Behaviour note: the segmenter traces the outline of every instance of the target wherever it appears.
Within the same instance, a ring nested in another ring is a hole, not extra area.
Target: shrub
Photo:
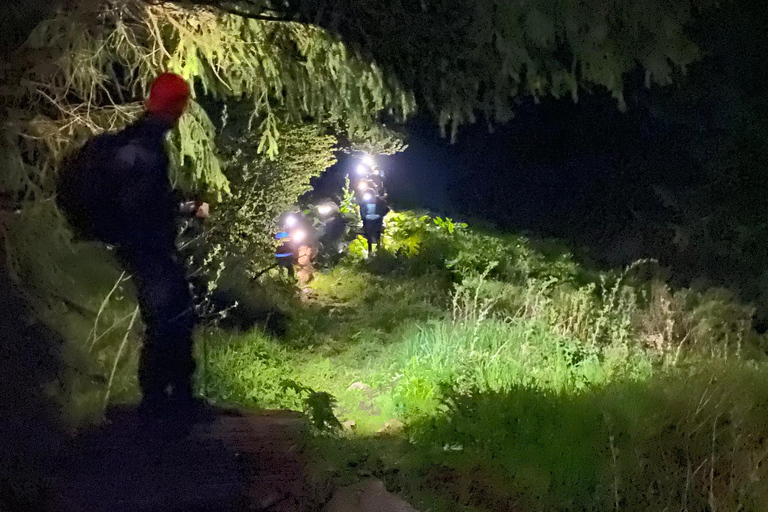
[[[674,290],[664,283],[654,282],[651,286],[646,308],[641,312],[638,318],[639,336],[647,346],[668,356],[673,364],[677,364],[687,353],[693,352],[711,357],[720,357],[725,358],[755,353],[764,346],[764,340],[753,331],[754,308],[740,303],[731,291],[717,288],[708,289],[702,292],[690,289]]]
[[[238,261],[253,275],[272,263],[273,250],[275,246],[274,231],[276,221],[299,197],[310,189],[310,179],[318,175],[335,162],[333,152],[337,140],[332,136],[326,135],[321,127],[308,125],[282,125],[279,146],[279,156],[273,159],[263,158],[248,149],[257,145],[258,134],[242,128],[248,121],[241,111],[230,124],[235,124],[230,130],[226,124],[220,143],[225,159],[224,169],[232,190],[231,196],[213,209],[207,239],[209,246],[221,245],[222,259]]]

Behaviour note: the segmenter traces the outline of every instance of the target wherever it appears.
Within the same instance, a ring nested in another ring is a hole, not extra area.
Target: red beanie
[[[191,94],[190,88],[187,82],[179,75],[172,73],[163,73],[156,78],[151,86],[149,99],[146,104],[147,111],[151,113],[170,115],[180,117],[187,105]]]

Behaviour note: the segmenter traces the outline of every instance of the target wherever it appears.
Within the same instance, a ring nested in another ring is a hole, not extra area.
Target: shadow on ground
[[[63,512],[208,511],[239,511],[260,510],[278,512],[318,510],[329,497],[330,489],[326,483],[310,474],[303,452],[303,431],[306,425],[301,414],[287,411],[255,414],[234,414],[230,411],[220,411],[203,421],[188,422],[175,417],[151,420],[141,417],[133,409],[111,410],[104,424],[73,439],[62,448],[51,477],[53,492],[47,508]]]

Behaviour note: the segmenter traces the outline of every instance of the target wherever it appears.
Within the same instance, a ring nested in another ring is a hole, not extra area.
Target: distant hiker
[[[383,219],[389,211],[389,207],[381,196],[377,194],[374,189],[369,189],[362,194],[362,199],[359,205],[363,226],[364,235],[368,243],[368,253],[372,255],[374,246],[378,249],[384,229]]]
[[[294,278],[294,265],[297,252],[291,237],[287,231],[279,231],[275,237],[279,243],[275,255],[276,261],[279,268],[285,269],[289,277]]]
[[[310,221],[301,213],[293,212],[284,216],[280,222],[281,230],[276,237],[281,241],[276,253],[277,265],[286,269],[290,277],[295,276],[294,266],[298,267],[299,282],[302,286],[310,282],[314,277],[314,269],[312,261],[318,252],[317,247],[318,243],[316,230]]]
[[[200,404],[193,398],[192,377],[195,368],[192,333],[196,320],[192,307],[190,290],[176,244],[176,219],[180,212],[181,201],[174,192],[168,176],[168,159],[164,146],[165,136],[178,122],[189,102],[190,88],[183,78],[170,72],[159,75],[152,84],[145,114],[136,122],[117,133],[102,134],[88,142],[60,174],[57,202],[79,235],[113,245],[117,256],[124,268],[133,276],[142,317],[147,328],[139,362],[139,382],[143,396],[139,410],[152,415]],[[208,204],[197,202],[183,205],[186,214],[204,218],[208,216]]]
[[[366,192],[371,192],[378,195],[378,191],[375,184],[372,180],[367,177],[360,179],[357,184],[355,188],[355,196],[358,203],[363,203],[363,197]]]
[[[298,246],[297,261],[299,279],[299,283],[302,287],[314,280],[315,274],[313,260],[317,253],[316,248],[311,245],[305,243]]]
[[[340,258],[344,249],[344,238],[348,229],[346,221],[340,211],[339,206],[335,203],[328,201],[317,207],[318,216],[317,229],[319,252],[318,257],[322,259],[324,263],[332,263]]]
[[[384,181],[384,175],[382,171],[377,167],[375,167],[369,176],[368,179],[373,185],[375,189],[379,196],[383,199],[387,199],[387,193]]]

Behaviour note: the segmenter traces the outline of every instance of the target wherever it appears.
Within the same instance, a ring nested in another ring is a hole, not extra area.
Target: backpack
[[[94,240],[110,243],[119,243],[122,228],[128,219],[127,212],[122,211],[119,194],[128,177],[120,174],[121,166],[115,165],[117,152],[128,140],[122,133],[100,135],[92,139],[67,159],[58,174],[56,202],[75,232],[75,238],[82,240]]]
[[[382,216],[377,212],[377,203],[366,203],[365,206],[365,216],[366,220],[378,220]]]

